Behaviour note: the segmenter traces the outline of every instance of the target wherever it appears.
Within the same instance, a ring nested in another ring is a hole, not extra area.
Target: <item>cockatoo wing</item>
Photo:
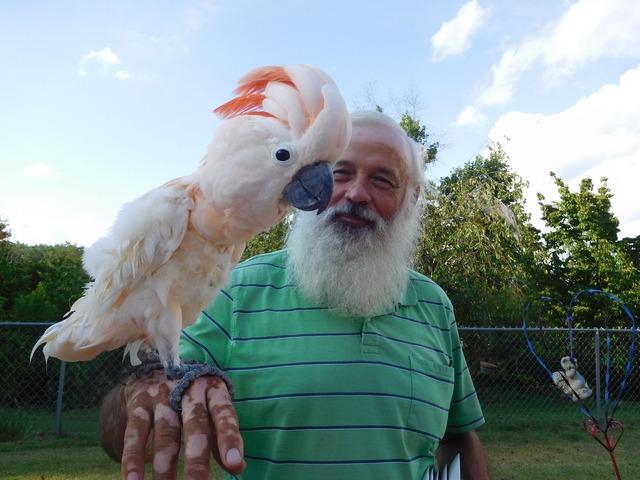
[[[98,315],[105,310],[122,303],[126,297],[168,260],[180,245],[186,232],[193,201],[187,186],[175,181],[164,185],[123,206],[109,234],[99,240],[86,250],[83,260],[84,268],[95,279],[91,287],[94,291],[94,306]]]

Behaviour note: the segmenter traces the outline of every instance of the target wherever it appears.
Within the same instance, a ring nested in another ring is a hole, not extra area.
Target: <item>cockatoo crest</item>
[[[259,115],[271,117],[276,117],[272,114],[264,110],[263,103],[266,97],[265,92],[267,85],[271,82],[278,82],[295,88],[295,85],[283,67],[277,66],[257,68],[239,80],[239,85],[235,90],[237,97],[216,108],[214,112],[222,118],[229,119],[241,115]]]
[[[332,165],[337,161],[349,142],[351,123],[345,103],[336,86],[326,74],[312,66],[295,65],[284,67],[271,66],[255,69],[241,78],[235,91],[237,96],[214,110],[224,121],[218,127],[203,159],[195,172],[168,182],[124,206],[110,232],[85,251],[83,264],[94,279],[65,320],[49,327],[31,351],[44,344],[43,354],[69,361],[89,360],[101,352],[127,345],[132,353],[132,363],[138,360],[135,354],[142,343],[157,350],[164,365],[178,365],[178,342],[181,328],[192,323],[227,280],[230,269],[237,263],[248,240],[254,235],[276,224],[293,208],[322,211],[330,202],[332,191]]]

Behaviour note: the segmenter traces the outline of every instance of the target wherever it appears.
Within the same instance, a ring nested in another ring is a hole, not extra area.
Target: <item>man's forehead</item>
[[[368,124],[362,125],[354,125],[351,142],[343,158],[350,160],[364,156],[369,157],[373,154],[374,157],[382,156],[386,159],[385,163],[388,168],[393,169],[397,169],[399,174],[404,175],[408,169],[407,144],[403,132],[399,133],[384,125]]]
[[[396,129],[382,124],[372,123],[354,123],[352,133],[352,142],[379,144],[385,145],[391,148],[404,157],[407,148],[406,135],[399,127]]]

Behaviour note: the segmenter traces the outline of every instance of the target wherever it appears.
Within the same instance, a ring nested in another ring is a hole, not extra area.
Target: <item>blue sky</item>
[[[334,78],[351,109],[368,106],[372,97],[396,118],[409,106],[442,146],[437,164],[426,173],[436,180],[483,151],[490,139],[503,142],[514,169],[530,182],[529,205],[535,216],[535,192],[554,198],[548,174],[552,169],[573,186],[585,175],[598,179],[605,174],[614,193],[613,204],[624,236],[640,235],[640,210],[636,191],[640,175],[640,3],[633,0],[597,0],[516,2],[495,0],[447,1],[272,1],[226,0],[195,1],[27,2],[8,0],[0,8],[0,216],[9,222],[15,240],[31,244],[68,242],[87,246],[107,231],[121,205],[172,178],[190,173],[198,164],[218,122],[211,110],[229,99],[238,77],[258,65],[307,63],[318,66]]]

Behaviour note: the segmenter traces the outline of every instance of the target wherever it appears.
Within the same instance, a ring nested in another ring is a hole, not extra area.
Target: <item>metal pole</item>
[[[601,409],[601,396],[600,373],[600,331],[599,329],[595,331],[595,382],[596,404],[596,418],[600,421]]]
[[[61,421],[62,407],[64,392],[65,373],[66,367],[66,362],[61,361],[60,365],[59,376],[58,390],[57,397],[55,419],[55,436],[61,436],[62,433],[61,428]]]

